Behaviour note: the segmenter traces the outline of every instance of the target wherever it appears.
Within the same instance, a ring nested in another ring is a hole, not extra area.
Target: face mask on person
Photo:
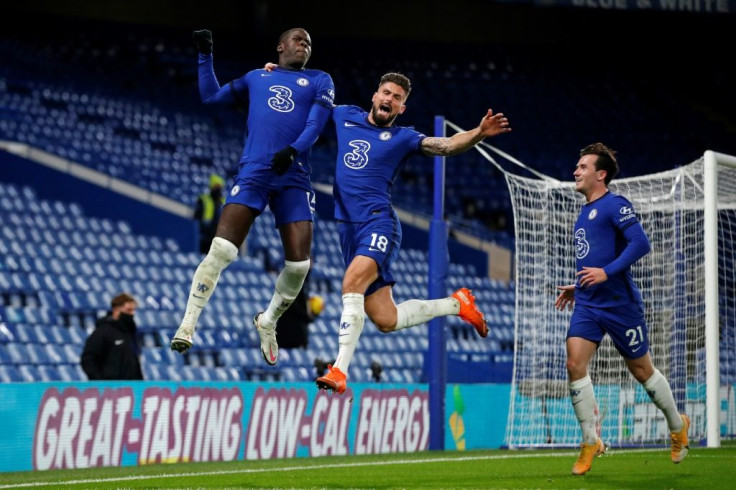
[[[122,325],[128,329],[133,329],[135,328],[135,324],[134,320],[133,315],[128,314],[124,313],[120,313],[118,320]]]

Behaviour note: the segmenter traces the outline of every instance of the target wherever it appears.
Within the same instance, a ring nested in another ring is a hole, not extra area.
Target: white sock
[[[457,315],[460,309],[459,301],[449,296],[448,298],[433,300],[409,300],[397,305],[397,323],[394,330],[398,330],[422,324],[440,316]]]
[[[597,422],[596,417],[597,407],[592,382],[588,374],[584,378],[568,383],[571,399],[576,416],[580,424],[583,434],[583,439],[585,443],[592,444],[596,442],[598,438],[596,427]]]
[[[182,324],[194,327],[202,311],[212,294],[222,271],[237,257],[238,249],[234,244],[220,237],[214,237],[208,253],[197,268],[194,274]]]
[[[681,430],[683,425],[682,419],[676,405],[669,383],[659,370],[655,368],[654,373],[649,379],[642,383],[647,393],[652,401],[663,413],[667,421],[670,432],[677,432]]]
[[[338,368],[347,376],[349,365],[351,361],[361,333],[363,328],[365,319],[364,306],[364,295],[356,293],[347,293],[343,295],[343,311],[341,317],[339,331],[339,352],[336,360],[334,366]]]
[[[287,260],[283,269],[280,273],[276,281],[274,293],[267,309],[263,312],[259,318],[259,323],[261,327],[274,328],[277,321],[293,302],[301,289],[310,267],[310,260],[296,262]]]

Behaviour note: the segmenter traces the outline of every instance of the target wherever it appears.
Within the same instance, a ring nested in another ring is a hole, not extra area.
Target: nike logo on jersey
[[[356,124],[348,122],[345,122],[344,125],[346,127],[352,127],[357,126]]]
[[[263,77],[271,76],[271,74],[269,73],[261,73],[260,76]]]
[[[640,351],[641,346],[640,346],[636,348],[631,350],[632,353],[634,353],[638,351],[639,349]]]
[[[376,252],[380,252],[381,250],[377,248],[371,247],[369,247],[369,251]]]
[[[124,340],[120,339],[115,341],[115,345],[122,345],[124,342]]]

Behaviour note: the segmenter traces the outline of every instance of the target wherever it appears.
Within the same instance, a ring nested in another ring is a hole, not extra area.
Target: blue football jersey
[[[335,201],[335,218],[342,221],[359,222],[367,220],[373,213],[391,208],[391,189],[398,173],[408,158],[421,152],[421,142],[426,136],[410,127],[393,126],[384,128],[371,125],[367,119],[368,113],[356,106],[338,106],[333,109],[333,115],[338,143],[335,179],[333,193]]]
[[[583,267],[593,267],[602,268],[612,263],[627,246],[628,242],[623,232],[631,227],[637,227],[648,247],[648,241],[631,203],[625,197],[609,192],[598,199],[583,206],[574,228],[574,237],[576,248],[576,270],[581,271]],[[632,278],[630,267],[626,267],[619,273],[609,274],[608,280],[599,284],[583,288],[577,283],[575,293],[575,300],[577,304],[601,307],[609,307],[641,302],[641,293]]]
[[[317,102],[331,108],[334,102],[334,85],[330,76],[324,71],[309,69],[295,71],[278,67],[271,72],[261,69],[253,70],[233,82],[232,87],[236,93],[236,98],[249,99],[248,121],[244,147],[240,162],[259,166],[270,167],[273,155],[287,146],[293,144],[304,130],[312,105]],[[307,173],[311,172],[309,161],[310,149],[298,155],[297,160]]]

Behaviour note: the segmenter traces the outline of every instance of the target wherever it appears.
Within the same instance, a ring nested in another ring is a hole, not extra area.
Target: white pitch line
[[[383,466],[388,465],[413,464],[459,461],[494,460],[553,457],[569,457],[578,453],[575,451],[528,454],[521,452],[516,454],[431,458],[407,460],[364,462],[330,464],[250,469],[211,471],[161,474],[151,475],[136,475],[132,476],[92,479],[84,479],[61,481],[42,481],[12,484],[8,485],[0,485],[0,489],[23,488],[66,485],[110,483],[116,482],[148,480],[163,478],[194,477],[239,474],[249,474],[279,471],[297,471],[319,469],[361,467],[379,465]],[[648,452],[666,452],[666,448],[652,449],[613,450],[613,454],[624,454]],[[703,457],[703,454],[692,455],[692,453],[687,456]],[[605,456],[612,455],[608,451]]]

